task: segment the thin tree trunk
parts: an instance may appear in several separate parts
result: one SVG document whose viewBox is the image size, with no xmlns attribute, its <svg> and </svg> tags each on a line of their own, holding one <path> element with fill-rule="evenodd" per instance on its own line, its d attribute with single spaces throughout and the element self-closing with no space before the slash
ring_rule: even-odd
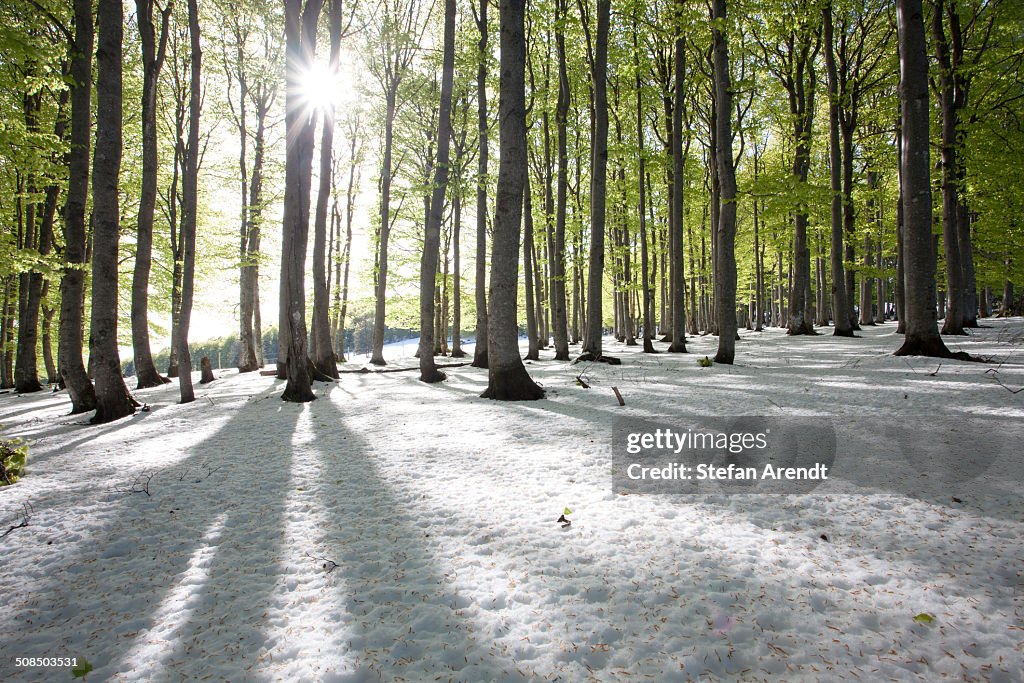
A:
<svg viewBox="0 0 1024 683">
<path fill-rule="evenodd" d="M 528 171 L 525 175 L 524 202 L 523 212 L 525 224 L 523 234 L 523 265 L 525 285 L 526 313 L 528 345 L 526 360 L 539 360 L 538 309 L 536 305 L 535 289 L 533 225 L 530 216 L 532 209 L 532 204 L 530 196 L 530 179 Z"/>
<path fill-rule="evenodd" d="M 638 201 L 639 237 L 641 252 L 641 273 L 640 282 L 642 291 L 643 323 L 643 335 L 642 340 L 644 353 L 656 353 L 653 343 L 654 308 L 653 291 L 650 280 L 648 239 L 646 217 L 647 206 L 646 189 L 646 157 L 644 141 L 644 116 L 642 82 L 639 64 L 639 46 L 637 22 L 634 18 L 632 29 L 633 33 L 634 65 L 636 72 L 635 79 L 636 129 L 638 152 L 638 176 L 639 192 Z"/>
<path fill-rule="evenodd" d="M 182 180 L 183 250 L 181 297 L 178 324 L 179 391 L 181 403 L 189 403 L 195 399 L 191 373 L 192 368 L 188 340 L 194 293 L 195 258 L 198 203 L 198 180 L 199 134 L 201 99 L 201 62 L 202 58 L 197 0 L 188 0 L 188 21 L 190 41 L 190 78 L 189 121 L 185 168 Z"/>
<path fill-rule="evenodd" d="M 476 21 L 479 34 L 477 60 L 478 134 L 478 169 L 476 187 L 476 210 L 477 216 L 476 241 L 475 288 L 476 322 L 476 340 L 472 367 L 488 368 L 489 332 L 487 290 L 487 214 L 488 158 L 489 147 L 487 109 L 487 91 L 488 27 L 487 12 L 490 0 L 480 0 Z"/>
<path fill-rule="evenodd" d="M 675 40 L 674 61 L 674 99 L 671 137 L 672 174 L 670 210 L 669 262 L 670 274 L 669 290 L 671 326 L 671 342 L 668 352 L 687 353 L 685 341 L 685 294 L 683 260 L 684 170 L 683 131 L 684 84 L 685 68 L 685 40 L 679 28 L 680 33 Z M 683 3 L 677 0 L 680 11 Z"/>
<path fill-rule="evenodd" d="M 386 365 L 383 355 L 383 349 L 385 332 L 386 292 L 388 269 L 388 250 L 391 225 L 390 210 L 390 199 L 392 180 L 392 161 L 394 141 L 394 125 L 396 114 L 395 92 L 389 90 L 386 95 L 384 155 L 382 165 L 380 212 L 381 220 L 376 269 L 375 309 L 371 358 L 370 363 L 381 366 Z"/>
<path fill-rule="evenodd" d="M 936 58 L 939 65 L 939 100 L 941 115 L 941 159 L 942 179 L 941 183 L 943 236 L 947 299 L 946 313 L 941 332 L 947 335 L 964 335 L 964 307 L 965 299 L 961 256 L 959 244 L 959 231 L 958 220 L 960 216 L 958 202 L 957 143 L 958 114 L 955 103 L 953 70 L 942 18 L 944 2 L 940 0 L 933 9 L 932 20 L 932 32 Z"/>
<path fill-rule="evenodd" d="M 597 27 L 592 78 L 594 98 L 594 115 L 590 209 L 591 235 L 587 299 L 588 303 L 584 352 L 596 359 L 602 356 L 603 315 L 602 309 L 605 249 L 605 229 L 607 185 L 608 138 L 607 64 L 610 15 L 610 0 L 597 0 Z"/>
<path fill-rule="evenodd" d="M 143 84 L 141 108 L 142 128 L 142 173 L 137 224 L 136 257 L 131 294 L 131 321 L 134 362 L 138 389 L 156 386 L 171 381 L 158 373 L 153 360 L 149 335 L 148 291 L 152 259 L 153 228 L 159 167 L 157 136 L 157 85 L 166 50 L 169 20 L 172 8 L 161 10 L 161 27 L 158 44 L 153 21 L 154 0 L 136 0 L 136 15 L 140 36 L 143 72 Z"/>
<path fill-rule="evenodd" d="M 556 209 L 553 251 L 551 267 L 552 311 L 552 321 L 555 349 L 555 360 L 569 360 L 569 339 L 566 308 L 566 282 L 565 255 L 568 172 L 567 127 L 571 95 L 567 71 L 564 27 L 557 19 L 565 19 L 566 13 L 566 0 L 556 0 L 556 25 L 555 32 L 559 82 L 556 115 L 558 167 L 556 183 Z"/>
<path fill-rule="evenodd" d="M 449 150 L 452 133 L 451 113 L 454 67 L 456 0 L 445 0 L 442 76 L 439 107 L 435 165 L 429 216 L 425 227 L 424 242 L 420 275 L 420 331 L 419 352 L 420 380 L 429 383 L 442 381 L 446 375 L 437 369 L 434 359 L 435 336 L 434 329 L 435 305 L 434 296 L 440 247 L 440 234 L 449 175 Z"/>
<path fill-rule="evenodd" d="M 310 341 L 311 360 L 317 372 L 337 380 L 339 376 L 331 340 L 329 317 L 329 294 L 327 282 L 326 238 L 328 214 L 333 177 L 333 146 L 335 122 L 335 111 L 332 103 L 322 111 L 323 120 L 320 147 L 319 185 L 314 220 L 314 239 L 312 260 L 314 297 Z M 342 24 L 342 0 L 329 0 L 330 73 L 335 74 L 339 68 Z"/>
<path fill-rule="evenodd" d="M 833 7 L 830 0 L 823 10 L 825 52 L 829 94 L 829 146 L 831 193 L 831 243 L 830 254 L 832 283 L 831 296 L 832 312 L 834 323 L 834 336 L 854 337 L 851 321 L 852 304 L 848 298 L 847 280 L 844 267 L 842 161 L 841 157 L 839 88 L 835 57 L 835 48 L 833 34 Z M 822 320 L 828 320 L 823 310 L 818 312 Z"/>
</svg>

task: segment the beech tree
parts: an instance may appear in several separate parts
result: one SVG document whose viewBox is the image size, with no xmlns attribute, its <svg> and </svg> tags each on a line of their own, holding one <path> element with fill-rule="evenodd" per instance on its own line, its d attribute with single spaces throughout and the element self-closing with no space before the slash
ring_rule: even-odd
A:
<svg viewBox="0 0 1024 683">
<path fill-rule="evenodd" d="M 454 70 L 456 5 L 455 0 L 445 0 L 442 67 L 440 97 L 432 195 L 424 233 L 424 242 L 420 270 L 420 333 L 419 350 L 420 380 L 429 383 L 442 381 L 446 375 L 437 369 L 434 361 L 435 341 L 434 321 L 435 317 L 435 290 L 439 252 L 440 232 L 444 210 L 444 200 L 448 185 L 450 139 L 452 135 L 452 124 L 451 119 Z"/>
<path fill-rule="evenodd" d="M 472 5 L 479 36 L 478 46 L 477 85 L 478 165 L 476 184 L 476 212 L 477 216 L 476 235 L 475 295 L 476 313 L 476 341 L 472 366 L 482 368 L 488 368 L 488 333 L 489 329 L 487 295 L 487 216 L 489 141 L 489 129 L 487 95 L 488 27 L 488 9 L 490 0 L 479 0 L 479 9 Z"/>
<path fill-rule="evenodd" d="M 185 164 L 182 182 L 183 256 L 181 298 L 178 321 L 177 352 L 179 367 L 178 378 L 181 404 L 194 401 L 194 392 L 191 375 L 192 368 L 188 340 L 194 296 L 196 235 L 198 216 L 198 186 L 201 91 L 201 43 L 197 0 L 187 0 L 190 47 L 189 113 L 188 136 L 185 152 Z"/>
<path fill-rule="evenodd" d="M 323 118 L 320 150 L 319 185 L 314 220 L 314 240 L 312 260 L 314 296 L 310 344 L 310 354 L 313 365 L 317 372 L 336 380 L 339 376 L 330 334 L 329 301 L 326 252 L 328 209 L 333 183 L 333 145 L 335 122 L 334 103 L 330 102 L 318 112 Z M 328 0 L 329 12 L 329 30 L 330 52 L 328 70 L 329 74 L 336 74 L 339 66 L 342 34 L 342 0 Z"/>
<path fill-rule="evenodd" d="M 591 69 L 594 114 L 592 137 L 590 203 L 590 242 L 587 320 L 583 351 L 595 359 L 602 358 L 603 317 L 602 309 L 605 248 L 604 244 L 606 211 L 608 148 L 608 108 L 607 85 L 608 41 L 610 17 L 610 0 L 597 0 L 596 15 L 596 31 Z"/>
<path fill-rule="evenodd" d="M 735 253 L 736 221 L 736 196 L 737 192 L 733 154 L 733 136 L 732 129 L 733 95 L 729 67 L 726 6 L 725 0 L 712 0 L 713 59 L 717 134 L 717 163 L 722 204 L 717 225 L 715 282 L 716 286 L 716 308 L 719 331 L 718 349 L 713 361 L 717 363 L 732 364 L 735 356 L 735 342 L 737 333 L 736 294 L 737 279 Z"/>
<path fill-rule="evenodd" d="M 137 404 L 130 395 L 122 377 L 117 343 L 118 271 L 117 266 L 120 220 L 118 183 L 122 150 L 122 58 L 123 8 L 120 0 L 99 0 L 97 17 L 98 29 L 97 52 L 97 90 L 104 95 L 98 99 L 96 114 L 96 147 L 93 165 L 93 220 L 92 301 L 90 335 L 90 364 L 95 380 L 96 413 L 90 422 L 105 423 L 133 414 Z"/>
<path fill-rule="evenodd" d="M 61 298 L 58 337 L 58 371 L 71 399 L 73 414 L 88 412 L 96 408 L 95 392 L 82 358 L 86 251 L 86 207 L 88 194 L 91 128 L 92 58 L 94 34 L 91 0 L 74 0 L 74 38 L 70 52 L 70 96 L 71 104 L 70 149 L 68 157 L 69 174 L 63 221 L 64 255 L 60 289 Z"/>
<path fill-rule="evenodd" d="M 931 231 L 932 209 L 930 170 L 928 68 L 921 0 L 897 0 L 897 13 L 900 55 L 900 92 L 902 129 L 901 156 L 901 187 L 903 210 L 903 257 L 905 265 L 905 300 L 906 330 L 904 343 L 894 354 L 948 357 L 952 355 L 941 339 L 937 326 L 935 273 L 936 265 Z"/>
<path fill-rule="evenodd" d="M 386 365 L 383 355 L 389 258 L 389 243 L 393 220 L 391 202 L 391 195 L 394 167 L 394 132 L 395 120 L 400 106 L 399 89 L 406 78 L 419 49 L 419 44 L 426 29 L 429 11 L 424 11 L 425 5 L 417 0 L 386 0 L 379 8 L 378 24 L 371 33 L 370 40 L 376 43 L 373 47 L 374 55 L 370 62 L 370 69 L 383 91 L 385 103 L 380 189 L 380 206 L 375 277 L 375 302 L 372 357 L 370 363 L 377 365 Z"/>
<path fill-rule="evenodd" d="M 132 340 L 134 356 L 133 361 L 137 379 L 137 389 L 161 385 L 170 381 L 159 374 L 153 361 L 149 333 L 149 289 L 152 258 L 154 218 L 158 190 L 157 89 L 159 77 L 166 54 L 170 18 L 173 11 L 173 2 L 160 9 L 153 0 L 136 0 L 136 15 L 141 45 L 143 76 L 143 85 L 141 106 L 142 128 L 142 172 L 137 223 L 135 268 L 133 273 L 131 307 Z M 154 23 L 154 6 L 159 10 L 160 28 L 158 35 Z"/>
<path fill-rule="evenodd" d="M 755 34 L 763 52 L 765 63 L 781 84 L 787 94 L 793 142 L 793 158 L 791 176 L 799 192 L 805 187 L 810 169 L 812 133 L 817 79 L 814 63 L 821 46 L 821 28 L 810 5 L 810 0 L 789 0 L 776 16 L 769 15 L 769 20 L 779 24 L 776 30 L 760 32 Z M 807 293 L 810 287 L 810 267 L 807 235 L 808 207 L 806 197 L 798 197 L 793 212 L 793 278 L 790 294 L 788 333 L 792 335 L 814 334 L 813 326 L 807 315 Z"/>
<path fill-rule="evenodd" d="M 519 245 L 527 167 L 525 82 L 525 0 L 501 0 L 500 9 L 499 170 L 495 206 L 488 318 L 488 386 L 481 397 L 502 400 L 534 400 L 543 398 L 544 392 L 528 375 L 519 353 L 516 307 Z"/>
<path fill-rule="evenodd" d="M 823 9 L 823 27 L 829 96 L 829 127 L 830 185 L 832 193 L 831 208 L 831 263 L 832 285 L 832 309 L 834 320 L 834 336 L 854 336 L 851 324 L 851 307 L 847 296 L 846 275 L 844 267 L 842 168 L 840 138 L 839 89 L 833 31 L 833 8 L 830 0 Z"/>
<path fill-rule="evenodd" d="M 282 227 L 281 296 L 279 367 L 281 354 L 285 356 L 285 371 L 287 383 L 281 399 L 293 402 L 308 402 L 317 398 L 312 390 L 309 363 L 307 356 L 307 333 L 305 311 L 305 261 L 308 237 L 315 118 L 302 99 L 302 77 L 309 73 L 316 50 L 316 29 L 322 3 L 318 0 L 286 0 L 285 8 L 286 62 L 286 157 L 284 211 Z"/>
<path fill-rule="evenodd" d="M 275 71 L 280 59 L 280 40 L 269 28 L 274 25 L 273 17 L 260 3 L 252 15 L 246 15 L 233 2 L 225 8 L 223 20 L 230 34 L 223 44 L 224 73 L 227 79 L 226 99 L 239 137 L 238 173 L 240 205 L 239 238 L 239 345 L 238 368 L 240 372 L 252 372 L 263 366 L 263 358 L 259 287 L 262 233 L 265 198 L 264 189 L 267 137 L 271 123 L 269 116 L 278 94 L 279 84 Z M 237 85 L 237 101 L 233 94 Z"/>
</svg>

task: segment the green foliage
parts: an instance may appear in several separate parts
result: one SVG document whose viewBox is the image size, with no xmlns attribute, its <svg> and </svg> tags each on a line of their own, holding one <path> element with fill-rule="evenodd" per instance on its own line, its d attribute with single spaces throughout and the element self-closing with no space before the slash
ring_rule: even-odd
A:
<svg viewBox="0 0 1024 683">
<path fill-rule="evenodd" d="M 0 486 L 12 485 L 23 475 L 28 455 L 28 446 L 19 439 L 0 439 Z"/>
<path fill-rule="evenodd" d="M 710 367 L 713 365 L 713 361 L 707 356 L 697 359 L 698 366 L 703 367 Z"/>
<path fill-rule="evenodd" d="M 93 670 L 93 665 L 84 658 L 77 658 L 81 660 L 81 663 L 71 669 L 71 672 L 74 678 L 83 678 Z"/>
</svg>

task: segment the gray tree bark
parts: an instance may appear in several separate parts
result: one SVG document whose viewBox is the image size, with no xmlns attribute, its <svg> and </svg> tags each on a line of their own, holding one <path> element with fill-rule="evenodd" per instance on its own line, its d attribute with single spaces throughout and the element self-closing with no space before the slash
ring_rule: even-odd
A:
<svg viewBox="0 0 1024 683">
<path fill-rule="evenodd" d="M 682 34 L 682 27 L 677 25 L 674 55 L 674 105 L 672 111 L 671 152 L 672 156 L 671 191 L 669 233 L 669 264 L 670 276 L 669 288 L 671 331 L 671 341 L 668 352 L 687 353 L 685 341 L 686 328 L 683 256 L 684 177 L 683 122 L 685 61 L 685 38 Z M 676 2 L 681 14 L 683 2 Z"/>
<path fill-rule="evenodd" d="M 157 372 L 152 355 L 149 334 L 148 291 L 152 260 L 153 228 L 159 168 L 156 112 L 157 104 L 157 85 L 166 52 L 169 20 L 174 5 L 161 10 L 161 28 L 158 40 L 153 20 L 154 0 L 136 0 L 136 14 L 140 37 L 143 72 L 143 85 L 141 107 L 142 129 L 142 173 L 137 224 L 136 258 L 131 293 L 131 321 L 134 362 L 138 389 L 157 386 L 171 381 Z"/>
<path fill-rule="evenodd" d="M 305 109 L 299 95 L 298 81 L 307 70 L 316 50 L 316 26 L 322 4 L 320 0 L 307 0 L 303 6 L 302 0 L 286 0 L 285 9 L 286 33 L 286 171 L 282 239 L 281 298 L 283 309 L 281 334 L 286 352 L 285 366 L 287 383 L 281 399 L 292 402 L 308 402 L 316 399 L 311 386 L 310 365 L 307 355 L 307 332 L 305 318 L 305 259 L 308 240 L 313 151 L 314 120 Z"/>
<path fill-rule="evenodd" d="M 477 224 L 476 238 L 475 291 L 476 319 L 476 340 L 472 367 L 488 368 L 488 333 L 489 329 L 487 299 L 487 201 L 489 144 L 486 84 L 488 49 L 488 25 L 487 12 L 490 0 L 480 0 L 478 13 L 474 6 L 475 18 L 479 34 L 478 49 L 477 87 L 478 139 L 478 165 L 476 201 Z"/>
<path fill-rule="evenodd" d="M 731 120 L 732 112 L 732 91 L 726 30 L 726 0 L 712 0 L 714 78 L 717 136 L 717 164 L 720 187 L 721 206 L 717 228 L 715 282 L 716 288 L 715 300 L 719 331 L 718 349 L 714 359 L 715 363 L 732 364 L 734 360 L 737 331 L 736 293 L 737 281 L 735 251 L 736 223 L 736 195 L 737 191 L 732 143 L 733 137 Z"/>
<path fill-rule="evenodd" d="M 330 334 L 330 307 L 327 277 L 326 240 L 328 213 L 333 177 L 333 146 L 335 122 L 335 111 L 332 103 L 320 113 L 323 119 L 320 147 L 319 185 L 314 220 L 314 239 L 312 259 L 314 297 L 310 341 L 311 360 L 317 372 L 336 380 L 339 376 Z M 330 72 L 336 74 L 340 61 L 342 22 L 342 0 L 329 0 Z"/>
<path fill-rule="evenodd" d="M 518 258 L 524 187 L 526 182 L 527 158 L 525 91 L 525 0 L 500 0 L 500 55 L 499 136 L 500 158 L 495 210 L 488 320 L 488 386 L 481 397 L 501 400 L 534 400 L 543 398 L 544 392 L 528 375 L 519 354 L 517 318 Z"/>
<path fill-rule="evenodd" d="M 594 112 L 593 141 L 591 173 L 590 214 L 591 232 L 587 297 L 587 319 L 583 351 L 596 359 L 602 357 L 603 313 L 603 299 L 608 148 L 608 129 L 607 72 L 609 27 L 610 23 L 610 0 L 597 0 L 597 26 L 592 74 L 592 81 Z"/>
<path fill-rule="evenodd" d="M 833 6 L 830 0 L 822 10 L 826 65 L 829 93 L 829 147 L 831 194 L 831 239 L 830 260 L 832 281 L 831 300 L 835 336 L 854 337 L 851 323 L 851 310 L 844 266 L 842 161 L 840 135 L 840 110 L 838 77 L 836 65 L 833 29 Z M 823 320 L 828 317 L 821 312 Z"/>
<path fill-rule="evenodd" d="M 90 154 L 93 30 L 92 0 L 74 0 L 75 28 L 75 43 L 71 52 L 71 125 L 68 188 L 64 212 L 64 261 L 61 280 L 61 298 L 58 334 L 58 371 L 72 402 L 72 414 L 87 412 L 96 408 L 95 390 L 86 371 L 82 356 L 83 342 L 83 330 L 84 269 L 86 262 L 86 207 L 89 188 L 89 166 Z"/>
<path fill-rule="evenodd" d="M 928 65 L 921 0 L 897 0 L 897 15 L 900 55 L 900 89 L 902 132 L 901 157 L 901 186 L 903 213 L 903 248 L 905 276 L 905 341 L 894 355 L 952 356 L 939 335 L 935 308 L 936 266 L 931 230 L 932 220 L 932 203 L 930 179 Z"/>
<path fill-rule="evenodd" d="M 179 364 L 179 390 L 181 403 L 190 403 L 195 399 L 191 371 L 192 367 L 188 339 L 194 295 L 195 258 L 198 203 L 199 132 L 201 101 L 202 55 L 197 0 L 188 0 L 188 21 L 190 44 L 189 123 L 185 157 L 185 165 L 182 181 L 183 245 L 181 300 L 178 319 L 177 349 Z"/>
<path fill-rule="evenodd" d="M 420 331 L 419 352 L 420 380 L 427 383 L 435 383 L 445 379 L 445 374 L 437 369 L 434 359 L 435 341 L 435 294 L 440 246 L 440 234 L 449 175 L 452 97 L 454 69 L 456 2 L 452 0 L 445 0 L 442 71 L 433 183 L 428 218 L 425 226 L 424 243 L 420 269 Z"/>
<path fill-rule="evenodd" d="M 118 182 L 122 150 L 122 58 L 123 10 L 121 0 L 100 0 L 98 7 L 97 76 L 97 91 L 102 94 L 97 103 L 96 144 L 93 167 L 93 218 L 92 307 L 90 333 L 90 363 L 95 379 L 96 412 L 91 422 L 96 424 L 109 422 L 133 414 L 136 404 L 130 395 L 122 377 L 117 341 L 118 271 L 118 251 L 120 220 Z"/>
</svg>

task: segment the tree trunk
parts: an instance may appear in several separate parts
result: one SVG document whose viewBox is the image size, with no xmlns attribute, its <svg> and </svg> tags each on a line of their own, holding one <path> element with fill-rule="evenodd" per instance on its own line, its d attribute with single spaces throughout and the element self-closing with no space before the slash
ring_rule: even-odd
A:
<svg viewBox="0 0 1024 683">
<path fill-rule="evenodd" d="M 253 162 L 248 188 L 249 196 L 246 205 L 247 215 L 243 227 L 242 265 L 240 275 L 241 302 L 240 309 L 240 343 L 239 372 L 245 372 L 263 367 L 262 340 L 259 319 L 259 291 L 258 286 L 260 246 L 262 229 L 263 203 L 262 181 L 265 152 L 265 131 L 271 96 L 264 88 L 257 99 L 256 121 Z"/>
<path fill-rule="evenodd" d="M 670 280 L 669 287 L 671 330 L 671 341 L 668 352 L 683 353 L 687 351 L 685 341 L 685 294 L 683 260 L 684 173 L 683 130 L 684 85 L 685 67 L 685 39 L 682 35 L 682 27 L 677 27 L 679 34 L 675 40 L 674 61 L 674 99 L 671 136 L 672 175 L 669 229 L 669 260 Z M 683 3 L 677 0 L 677 4 L 681 11 Z"/>
<path fill-rule="evenodd" d="M 4 278 L 4 295 L 3 304 L 0 308 L 0 344 L 2 344 L 2 351 L 0 351 L 0 389 L 10 389 L 14 387 L 13 370 L 13 357 L 14 307 L 14 301 L 16 297 L 12 296 L 12 288 L 16 290 L 14 284 L 18 280 L 12 275 Z"/>
<path fill-rule="evenodd" d="M 92 58 L 93 36 L 92 2 L 88 0 L 74 0 L 75 26 L 75 43 L 71 52 L 71 125 L 68 187 L 64 213 L 64 260 L 60 288 L 61 299 L 58 333 L 58 371 L 72 402 L 72 414 L 87 412 L 96 407 L 95 390 L 86 372 L 82 357 L 83 333 L 84 265 L 86 261 L 86 240 L 85 221 L 88 192 L 91 127 Z"/>
<path fill-rule="evenodd" d="M 717 164 L 720 187 L 721 207 L 717 232 L 715 283 L 716 294 L 715 298 L 719 330 L 718 350 L 714 358 L 715 363 L 733 364 L 737 332 L 736 295 L 737 281 L 735 251 L 736 223 L 736 198 L 737 190 L 733 158 L 731 117 L 732 113 L 732 95 L 726 34 L 726 0 L 713 0 L 712 4 L 715 104 L 717 111 Z"/>
<path fill-rule="evenodd" d="M 42 387 L 38 380 L 37 358 L 40 304 L 43 284 L 43 274 L 32 267 L 20 274 L 17 344 L 14 372 L 14 389 L 20 393 L 38 392 Z M 19 236 L 22 240 L 19 246 L 24 249 L 41 251 L 42 234 L 46 228 L 37 227 L 40 222 L 37 217 L 40 207 L 29 197 L 34 191 L 34 177 L 30 174 L 25 186 L 27 197 L 19 196 L 16 200 Z M 26 131 L 32 135 L 40 134 L 38 118 L 41 107 L 41 97 L 24 95 Z M 56 204 L 56 187 L 47 192 L 46 203 L 51 210 L 50 222 L 52 227 L 52 211 Z"/>
<path fill-rule="evenodd" d="M 340 280 L 341 300 L 335 344 L 340 361 L 344 362 L 344 347 L 345 325 L 347 317 L 349 300 L 349 280 L 351 259 L 352 227 L 354 215 L 356 191 L 356 180 L 358 176 L 359 156 L 357 150 L 359 131 L 359 121 L 357 117 L 351 131 L 350 163 L 348 184 L 346 194 L 345 244 L 343 248 L 344 269 Z"/>
<path fill-rule="evenodd" d="M 188 21 L 190 41 L 190 86 L 188 139 L 186 148 L 185 167 L 182 180 L 183 245 L 181 300 L 178 319 L 178 346 L 180 403 L 189 403 L 195 399 L 191 373 L 192 367 L 188 341 L 194 294 L 195 253 L 198 215 L 198 182 L 199 134 L 201 99 L 201 62 L 202 58 L 197 0 L 188 0 Z"/>
<path fill-rule="evenodd" d="M 894 294 L 897 322 L 897 334 L 905 334 L 906 328 L 905 270 L 906 258 L 904 239 L 904 208 L 903 185 L 902 152 L 897 156 L 897 172 L 899 183 L 899 188 L 897 207 L 896 229 L 897 233 L 896 267 L 895 290 Z M 902 115 L 897 122 L 897 148 L 903 150 Z"/>
<path fill-rule="evenodd" d="M 153 228 L 159 168 L 157 136 L 157 86 L 165 55 L 168 36 L 168 26 L 172 6 L 161 12 L 161 28 L 158 45 L 153 20 L 153 0 L 136 0 L 136 15 L 140 36 L 143 73 L 143 83 L 141 107 L 142 129 L 142 173 L 137 224 L 136 258 L 131 291 L 131 321 L 134 364 L 137 380 L 137 389 L 158 386 L 171 380 L 160 375 L 155 366 L 152 355 L 149 334 L 148 294 L 152 257 Z"/>
<path fill-rule="evenodd" d="M 566 226 L 568 173 L 567 128 L 571 94 L 567 71 L 564 26 L 557 20 L 566 17 L 566 0 L 556 0 L 556 25 L 555 30 L 559 80 L 556 115 L 558 168 L 556 183 L 556 208 L 553 250 L 551 267 L 552 311 L 552 322 L 555 350 L 555 360 L 569 360 L 569 339 L 566 304 L 565 236 Z"/>
<path fill-rule="evenodd" d="M 543 398 L 544 392 L 529 376 L 519 355 L 516 304 L 518 285 L 518 255 L 524 191 L 527 171 L 525 109 L 525 31 L 524 26 L 525 0 L 500 0 L 500 46 L 499 133 L 500 156 L 492 246 L 492 261 L 488 318 L 488 386 L 481 397 L 502 400 L 533 400 Z"/>
<path fill-rule="evenodd" d="M 391 224 L 390 211 L 390 199 L 392 179 L 392 162 L 394 139 L 394 125 L 396 114 L 396 95 L 392 89 L 386 93 L 384 156 L 382 164 L 380 211 L 381 220 L 376 269 L 375 309 L 371 358 L 370 363 L 381 366 L 386 365 L 383 355 L 385 328 L 386 300 L 388 265 L 388 249 Z"/>
<path fill-rule="evenodd" d="M 943 27 L 942 17 L 944 2 L 940 0 L 933 9 L 932 30 L 935 54 L 939 67 L 939 87 L 938 92 L 941 116 L 942 215 L 947 301 L 942 333 L 948 335 L 964 335 L 964 306 L 965 300 L 961 257 L 958 239 L 959 235 L 958 220 L 960 216 L 958 204 L 957 143 L 958 113 L 955 105 L 953 76 L 948 44 Z"/>
<path fill-rule="evenodd" d="M 286 172 L 282 234 L 282 252 L 281 299 L 284 305 L 280 335 L 285 341 L 287 385 L 281 399 L 293 402 L 308 402 L 316 399 L 311 387 L 310 366 L 307 356 L 307 332 L 305 320 L 305 260 L 308 238 L 315 120 L 303 107 L 297 82 L 307 70 L 316 50 L 316 27 L 321 5 L 320 0 L 308 0 L 302 8 L 302 0 L 286 0 L 285 8 L 286 26 Z"/>
<path fill-rule="evenodd" d="M 326 239 L 329 201 L 333 184 L 333 146 L 335 122 L 335 111 L 332 103 L 321 112 L 323 119 L 320 149 L 319 185 L 314 220 L 314 239 L 312 260 L 314 297 L 310 344 L 311 360 L 317 371 L 333 379 L 338 379 L 339 375 L 331 341 L 329 314 L 329 293 L 327 283 Z M 342 25 L 342 0 L 329 0 L 330 74 L 336 74 L 339 67 Z"/>
<path fill-rule="evenodd" d="M 97 91 L 103 94 L 97 104 L 96 149 L 93 167 L 93 224 L 92 304 L 90 342 L 90 362 L 95 378 L 96 412 L 91 422 L 96 424 L 109 422 L 133 414 L 136 404 L 130 395 L 122 377 L 117 343 L 118 269 L 118 251 L 120 220 L 118 186 L 122 147 L 122 57 L 123 9 L 120 0 L 100 0 L 97 17 L 99 36 L 97 43 Z"/>
<path fill-rule="evenodd" d="M 525 360 L 539 360 L 539 350 L 538 317 L 539 309 L 536 305 L 535 290 L 534 253 L 533 225 L 530 216 L 532 207 L 529 171 L 525 175 L 524 200 L 523 215 L 525 224 L 523 234 L 523 264 L 525 287 L 526 310 L 528 349 Z"/>
<path fill-rule="evenodd" d="M 848 297 L 847 281 L 843 260 L 844 256 L 842 164 L 840 136 L 839 88 L 835 57 L 835 48 L 833 34 L 833 8 L 831 0 L 823 9 L 825 53 L 829 92 L 829 128 L 830 176 L 832 197 L 831 202 L 831 235 L 830 256 L 832 281 L 831 300 L 834 323 L 834 336 L 854 337 L 851 321 L 852 304 Z M 818 311 L 822 319 L 827 319 L 823 311 Z"/>
<path fill-rule="evenodd" d="M 905 300 L 906 332 L 904 344 L 895 353 L 899 355 L 952 356 L 939 336 L 935 311 L 935 260 L 932 238 L 932 209 L 930 177 L 928 67 L 921 0 L 897 0 L 900 58 L 902 130 L 901 163 L 901 189 L 902 193 L 905 273 Z"/>
<path fill-rule="evenodd" d="M 587 298 L 588 302 L 584 353 L 588 352 L 596 359 L 602 356 L 603 315 L 602 310 L 605 249 L 605 229 L 607 185 L 608 137 L 607 63 L 610 16 L 610 0 L 597 0 L 597 27 L 592 78 L 594 98 L 594 114 L 590 209 L 591 233 Z"/>
<path fill-rule="evenodd" d="M 480 0 L 476 23 L 479 32 L 477 78 L 478 116 L 478 148 L 479 152 L 476 197 L 477 228 L 476 235 L 475 293 L 476 317 L 476 340 L 472 367 L 488 368 L 488 334 L 489 330 L 487 296 L 487 198 L 488 176 L 488 148 L 487 91 L 488 27 L 487 12 L 490 0 Z"/>
<path fill-rule="evenodd" d="M 425 228 L 424 243 L 420 273 L 420 331 L 419 352 L 420 380 L 429 383 L 445 380 L 445 374 L 437 369 L 434 360 L 435 334 L 434 328 L 435 308 L 435 292 L 440 245 L 440 234 L 449 174 L 449 150 L 452 131 L 451 115 L 454 68 L 456 0 L 445 0 L 442 76 L 439 108 L 435 166 L 429 215 Z"/>
</svg>

